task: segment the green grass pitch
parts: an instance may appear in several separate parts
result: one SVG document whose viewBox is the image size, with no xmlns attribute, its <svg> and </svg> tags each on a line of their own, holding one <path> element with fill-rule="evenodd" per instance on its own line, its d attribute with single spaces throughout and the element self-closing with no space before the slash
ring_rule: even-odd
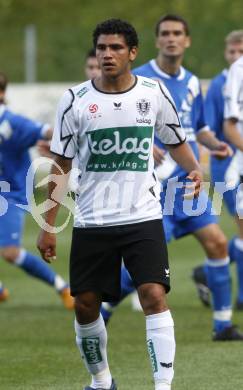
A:
<svg viewBox="0 0 243 390">
<path fill-rule="evenodd" d="M 89 384 L 89 378 L 85 371 L 75 344 L 73 326 L 74 314 L 63 309 L 57 295 L 47 286 L 27 276 L 21 271 L 1 261 L 0 277 L 9 289 L 11 294 L 8 302 L 0 304 L 0 390 L 81 390 L 85 384 Z M 173 390 L 238 390 L 243 389 L 242 363 L 243 359 L 243 343 L 212 343 L 211 338 L 211 312 L 199 303 L 190 276 L 192 267 L 203 260 L 203 251 L 193 238 L 189 237 L 173 243 L 169 247 L 173 289 L 169 296 L 169 303 L 174 317 L 177 343 L 177 349 Z M 128 298 L 115 313 L 109 325 L 109 359 L 112 373 L 118 384 L 119 390 L 152 390 L 153 386 L 151 370 L 145 342 L 145 327 L 143 314 L 131 311 Z M 54 265 L 56 270 L 67 277 L 69 247 L 70 243 L 71 227 L 58 236 L 58 259 Z M 29 216 L 27 219 L 24 244 L 28 249 L 36 252 L 35 245 L 38 229 Z M 228 237 L 234 233 L 233 221 L 226 215 L 220 220 Z M 234 322 L 243 327 L 243 313 L 234 313 Z M 231 268 L 233 277 L 235 269 L 234 264 Z"/>
</svg>

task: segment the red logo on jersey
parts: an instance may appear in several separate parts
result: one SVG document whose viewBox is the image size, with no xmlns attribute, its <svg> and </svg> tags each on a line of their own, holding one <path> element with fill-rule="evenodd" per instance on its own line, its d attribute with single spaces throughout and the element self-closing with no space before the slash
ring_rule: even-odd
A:
<svg viewBox="0 0 243 390">
<path fill-rule="evenodd" d="M 89 105 L 89 111 L 92 113 L 96 113 L 98 109 L 98 105 L 96 104 L 93 104 Z"/>
</svg>

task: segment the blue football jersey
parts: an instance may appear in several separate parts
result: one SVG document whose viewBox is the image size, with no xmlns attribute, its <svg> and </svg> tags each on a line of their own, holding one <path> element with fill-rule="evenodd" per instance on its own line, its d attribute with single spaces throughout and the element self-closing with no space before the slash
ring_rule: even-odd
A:
<svg viewBox="0 0 243 390">
<path fill-rule="evenodd" d="M 29 148 L 36 144 L 38 140 L 43 138 L 42 133 L 43 125 L 11 112 L 3 104 L 0 107 L 0 181 L 5 181 L 9 183 L 10 187 L 10 192 L 3 192 L 6 190 L 1 187 L 1 196 L 11 201 L 22 203 L 26 203 L 26 176 L 31 162 L 29 152 Z"/>
<path fill-rule="evenodd" d="M 147 63 L 133 70 L 134 74 L 151 78 L 159 81 L 167 87 L 175 103 L 181 123 L 185 131 L 187 139 L 191 146 L 197 158 L 199 157 L 198 147 L 196 141 L 196 133 L 200 131 L 206 127 L 204 115 L 204 106 L 200 83 L 197 77 L 181 66 L 177 75 L 170 75 L 162 71 L 158 66 L 154 59 Z M 170 177 L 175 176 L 183 177 L 187 174 L 178 164 Z M 158 146 L 162 147 L 159 141 L 155 138 L 155 142 Z"/>
</svg>

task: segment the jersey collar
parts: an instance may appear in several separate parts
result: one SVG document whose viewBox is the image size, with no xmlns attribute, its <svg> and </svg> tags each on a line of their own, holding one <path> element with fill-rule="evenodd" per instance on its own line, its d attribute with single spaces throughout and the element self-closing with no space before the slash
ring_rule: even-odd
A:
<svg viewBox="0 0 243 390">
<path fill-rule="evenodd" d="M 137 76 L 135 74 L 134 77 L 135 75 L 135 80 L 133 84 L 129 89 L 119 92 L 106 92 L 99 89 L 95 86 L 94 81 L 95 80 L 91 80 L 91 84 L 94 90 L 95 90 L 100 93 L 107 95 L 119 95 L 124 94 L 131 91 L 134 87 L 136 87 L 138 80 Z"/>
<path fill-rule="evenodd" d="M 155 59 L 152 59 L 150 62 L 150 64 L 152 68 L 159 76 L 164 77 L 162 78 L 172 79 L 173 77 L 166 73 L 161 70 L 157 64 Z M 179 73 L 177 77 L 175 78 L 178 80 L 183 80 L 185 76 L 185 69 L 181 66 L 179 70 Z"/>
</svg>

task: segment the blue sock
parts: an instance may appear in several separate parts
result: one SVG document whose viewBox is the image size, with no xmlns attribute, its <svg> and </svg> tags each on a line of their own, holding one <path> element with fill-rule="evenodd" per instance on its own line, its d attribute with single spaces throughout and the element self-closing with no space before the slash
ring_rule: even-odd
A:
<svg viewBox="0 0 243 390">
<path fill-rule="evenodd" d="M 231 282 L 229 268 L 229 258 L 223 259 L 209 259 L 206 261 L 205 268 L 207 278 L 207 282 L 212 294 L 212 303 L 213 307 L 214 327 L 215 332 L 218 332 L 231 325 Z"/>
<path fill-rule="evenodd" d="M 123 266 L 121 270 L 121 295 L 119 300 L 107 303 L 102 303 L 101 309 L 101 313 L 103 317 L 105 322 L 108 322 L 113 313 L 114 308 L 119 305 L 124 298 L 130 294 L 135 290 L 131 277 L 126 268 Z"/>
<path fill-rule="evenodd" d="M 228 251 L 230 259 L 230 263 L 234 262 L 236 261 L 235 256 L 235 242 L 236 236 L 235 236 L 229 241 L 228 246 Z"/>
<path fill-rule="evenodd" d="M 239 302 L 243 302 L 243 239 L 237 238 L 234 241 L 234 253 L 237 269 L 238 288 L 237 301 Z"/>
<path fill-rule="evenodd" d="M 57 275 L 56 274 L 41 258 L 34 255 L 25 251 L 24 249 L 21 249 L 20 253 L 17 259 L 16 258 L 15 264 L 26 272 L 30 275 L 39 279 L 49 284 L 50 285 L 55 286 L 55 279 Z"/>
</svg>

